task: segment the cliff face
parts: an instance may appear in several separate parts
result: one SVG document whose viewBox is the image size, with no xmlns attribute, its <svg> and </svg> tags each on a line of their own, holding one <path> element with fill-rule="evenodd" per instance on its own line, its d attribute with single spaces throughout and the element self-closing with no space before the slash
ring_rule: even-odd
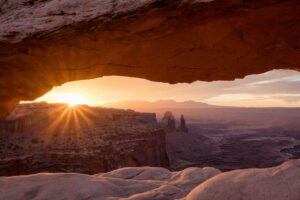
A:
<svg viewBox="0 0 300 200">
<path fill-rule="evenodd" d="M 91 174 L 108 171 L 122 167 L 133 166 L 158 166 L 167 167 L 169 163 L 166 151 L 165 140 L 165 132 L 159 128 L 156 122 L 155 114 L 147 113 L 138 113 L 128 110 L 119 110 L 99 108 L 93 108 L 85 106 L 81 106 L 70 108 L 64 105 L 33 104 L 19 106 L 6 121 L 2 123 L 0 145 L 0 175 L 9 175 L 24 174 L 40 172 L 78 172 Z"/>
<path fill-rule="evenodd" d="M 53 87 L 72 80 L 87 79 L 109 75 L 118 75 L 145 78 L 150 80 L 173 83 L 180 82 L 191 82 L 197 80 L 211 81 L 216 80 L 231 80 L 251 74 L 261 73 L 273 69 L 299 69 L 300 57 L 300 42 L 299 38 L 300 30 L 300 5 L 298 0 L 254 0 L 250 1 L 238 0 L 176 0 L 172 1 L 150 0 L 137 1 L 103 0 L 88 1 L 54 0 L 41 1 L 23 0 L 1 0 L 0 5 L 0 107 L 1 118 L 5 117 L 20 100 L 32 100 L 45 93 Z"/>
</svg>

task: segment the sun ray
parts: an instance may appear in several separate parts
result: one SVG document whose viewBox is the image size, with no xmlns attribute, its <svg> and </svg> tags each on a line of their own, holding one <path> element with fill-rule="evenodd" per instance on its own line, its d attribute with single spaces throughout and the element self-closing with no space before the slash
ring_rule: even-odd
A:
<svg viewBox="0 0 300 200">
<path fill-rule="evenodd" d="M 64 110 L 63 109 L 61 114 L 60 112 L 62 111 L 60 111 L 53 113 L 52 114 L 51 118 L 56 117 L 54 116 L 58 114 L 58 117 L 51 122 L 50 123 L 49 128 L 48 126 L 48 130 L 50 133 L 55 131 L 55 129 L 59 127 L 59 126 L 63 121 L 63 120 L 68 113 L 69 109 L 67 106 Z"/>
<path fill-rule="evenodd" d="M 78 113 L 83 119 L 87 124 L 87 125 L 91 125 L 92 123 L 91 117 L 92 118 L 93 118 L 97 116 L 95 112 L 88 109 L 83 106 L 79 106 L 81 107 L 78 107 Z"/>
<path fill-rule="evenodd" d="M 64 123 L 62 130 L 62 131 L 64 134 L 69 127 L 70 127 L 71 121 L 72 116 L 71 109 L 70 107 L 67 107 L 66 110 L 67 111 L 65 116 Z"/>
</svg>

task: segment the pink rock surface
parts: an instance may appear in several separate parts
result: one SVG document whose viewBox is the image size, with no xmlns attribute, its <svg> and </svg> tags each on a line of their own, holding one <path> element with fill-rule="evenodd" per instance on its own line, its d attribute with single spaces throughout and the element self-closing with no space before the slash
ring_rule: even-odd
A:
<svg viewBox="0 0 300 200">
<path fill-rule="evenodd" d="M 223 173 L 216 169 L 207 167 L 205 168 L 188 168 L 182 171 L 176 172 L 171 172 L 163 168 L 144 167 L 124 168 L 107 173 L 93 175 L 89 175 L 70 173 L 64 173 L 48 174 L 44 173 L 24 176 L 0 177 L 0 199 L 12 199 L 16 200 L 39 199 L 73 200 L 90 199 L 112 200 L 117 199 L 169 200 L 179 199 L 190 200 L 300 200 L 300 160 L 291 160 L 277 167 L 262 169 L 251 169 L 239 170 Z"/>
<path fill-rule="evenodd" d="M 118 199 L 165 199 L 175 199 L 184 197 L 190 190 L 204 181 L 221 172 L 213 168 L 189 168 L 179 172 L 171 172 L 163 168 L 141 167 L 139 168 L 125 168 L 102 174 L 90 175 L 66 173 L 60 173 L 52 174 L 44 173 L 24 176 L 4 177 L 0 178 L 0 199 L 12 199 L 16 200 L 39 199 L 60 200 L 99 199 L 107 200 Z"/>
</svg>

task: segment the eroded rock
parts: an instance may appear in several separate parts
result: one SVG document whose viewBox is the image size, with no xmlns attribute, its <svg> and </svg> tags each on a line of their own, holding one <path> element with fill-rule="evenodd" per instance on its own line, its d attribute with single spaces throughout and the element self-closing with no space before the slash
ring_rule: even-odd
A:
<svg viewBox="0 0 300 200">
<path fill-rule="evenodd" d="M 300 177 L 300 160 L 290 160 L 279 166 L 271 168 L 261 169 L 253 169 L 237 170 L 221 174 L 201 184 L 197 187 L 187 196 L 186 200 L 212 200 L 210 199 L 219 200 L 238 200 L 242 199 L 253 200 L 263 200 L 267 199 L 278 200 L 298 200 L 300 197 L 300 182 L 298 181 Z"/>
<path fill-rule="evenodd" d="M 236 170 L 229 172 L 222 173 L 218 170 L 213 168 L 188 168 L 182 171 L 172 172 L 162 168 L 152 168 L 148 167 L 132 168 L 125 168 L 102 174 L 97 174 L 92 176 L 81 174 L 69 174 L 65 173 L 49 174 L 44 173 L 25 176 L 5 177 L 0 177 L 0 199 L 12 199 L 16 200 L 31 199 L 70 199 L 75 200 L 93 198 L 107 200 L 123 199 L 128 200 L 140 199 L 145 200 L 171 200 L 175 199 L 198 200 L 238 200 L 242 199 L 253 200 L 263 200 L 267 199 L 278 200 L 298 200 L 300 196 L 300 160 L 291 160 L 277 167 L 262 169 L 252 169 Z"/>
<path fill-rule="evenodd" d="M 166 111 L 161 121 L 161 123 L 160 123 L 163 128 L 170 130 L 175 130 L 176 128 L 176 121 L 172 113 L 173 112 L 168 111 L 167 113 Z"/>
<path fill-rule="evenodd" d="M 171 172 L 162 168 L 141 167 L 139 168 L 126 168 L 113 171 L 109 173 L 99 174 L 91 176 L 80 174 L 65 174 L 61 173 L 57 174 L 38 174 L 26 176 L 4 177 L 0 178 L 0 199 L 11 199 L 18 200 L 39 198 L 40 199 L 70 199 L 75 200 L 92 198 L 93 199 L 110 200 L 125 199 L 164 200 L 172 200 L 182 198 L 192 189 L 199 184 L 221 172 L 213 168 L 190 168 L 177 172 Z"/>
<path fill-rule="evenodd" d="M 135 166 L 152 166 L 169 167 L 169 162 L 166 150 L 165 137 L 165 133 L 158 125 L 156 121 L 156 115 L 153 113 L 140 113 L 129 110 L 123 110 L 83 106 L 69 107 L 63 104 L 54 104 L 39 103 L 35 104 L 27 104 L 19 105 L 11 115 L 4 121 L 0 125 L 0 176 L 27 174 L 42 172 L 73 172 L 93 174 L 101 172 L 105 172 L 122 167 Z"/>
</svg>

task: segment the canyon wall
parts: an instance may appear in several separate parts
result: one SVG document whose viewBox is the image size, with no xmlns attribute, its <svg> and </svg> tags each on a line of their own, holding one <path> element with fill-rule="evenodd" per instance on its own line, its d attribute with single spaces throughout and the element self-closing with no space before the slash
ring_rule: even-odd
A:
<svg viewBox="0 0 300 200">
<path fill-rule="evenodd" d="M 157 124 L 155 114 L 149 113 L 139 113 L 129 110 L 121 110 L 101 108 L 94 108 L 86 106 L 69 107 L 65 105 L 57 104 L 53 105 L 42 103 L 40 104 L 31 104 L 21 105 L 1 124 L 0 153 L 0 175 L 9 175 L 26 174 L 40 172 L 78 172 L 91 174 L 108 171 L 122 167 L 135 166 L 155 166 L 168 167 L 169 163 L 168 157 L 166 152 L 165 133 Z"/>
<path fill-rule="evenodd" d="M 150 80 L 173 83 L 182 82 L 225 80 L 230 80 L 275 69 L 288 69 L 299 70 L 300 60 L 300 42 L 299 38 L 300 30 L 300 5 L 298 0 L 254 0 L 250 1 L 238 0 L 173 0 L 144 0 L 139 1 L 101 0 L 89 1 L 49 0 L 45 1 L 19 0 L 1 1 L 0 2 L 0 113 L 2 120 L 15 107 L 20 100 L 32 100 L 48 92 L 51 88 L 72 80 L 89 79 L 103 76 L 116 75 L 145 78 Z"/>
</svg>

